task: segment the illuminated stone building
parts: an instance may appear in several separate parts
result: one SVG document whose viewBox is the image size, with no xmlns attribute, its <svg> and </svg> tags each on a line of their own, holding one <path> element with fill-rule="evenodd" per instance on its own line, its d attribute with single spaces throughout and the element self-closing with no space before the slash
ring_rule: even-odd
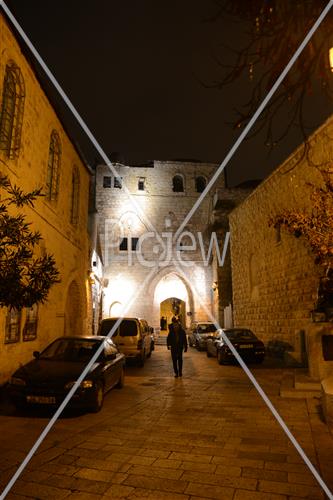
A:
<svg viewBox="0 0 333 500">
<path fill-rule="evenodd" d="M 98 166 L 96 172 L 96 206 L 98 214 L 98 226 L 102 244 L 104 265 L 104 275 L 109 284 L 104 290 L 103 313 L 104 317 L 118 315 L 124 312 L 131 295 L 144 283 L 138 297 L 125 314 L 131 316 L 146 318 L 150 324 L 156 328 L 160 328 L 160 319 L 163 315 L 169 324 L 173 315 L 179 315 L 184 326 L 195 320 L 208 320 L 206 308 L 214 314 L 214 283 L 212 267 L 213 252 L 208 256 L 210 235 L 207 229 L 212 218 L 214 195 L 217 187 L 223 190 L 225 185 L 222 174 L 214 188 L 205 198 L 184 229 L 185 233 L 173 246 L 172 251 L 168 257 L 163 252 L 156 237 L 156 233 L 162 234 L 162 239 L 165 243 L 170 235 L 174 235 L 217 168 L 217 164 L 188 161 L 153 161 L 139 166 L 113 165 L 117 172 L 113 172 L 106 166 Z M 191 265 L 184 267 L 179 264 L 180 259 Z M 223 242 L 219 241 L 219 247 L 222 254 Z M 188 251 L 190 244 L 193 249 Z M 199 302 L 196 295 L 200 296 Z"/>
<path fill-rule="evenodd" d="M 30 359 L 34 350 L 40 350 L 50 341 L 63 334 L 82 334 L 87 332 L 88 318 L 92 320 L 87 308 L 90 303 L 89 271 L 88 206 L 90 172 L 65 130 L 34 72 L 3 16 L 0 16 L 0 94 L 1 98 L 0 119 L 0 167 L 2 174 L 8 175 L 13 184 L 17 184 L 25 191 L 30 191 L 38 187 L 44 187 L 45 197 L 37 200 L 33 209 L 26 208 L 27 221 L 32 223 L 32 229 L 40 231 L 46 251 L 54 255 L 61 279 L 61 283 L 53 285 L 46 304 L 19 312 L 0 309 L 0 384 L 4 382 L 17 367 Z"/>
</svg>

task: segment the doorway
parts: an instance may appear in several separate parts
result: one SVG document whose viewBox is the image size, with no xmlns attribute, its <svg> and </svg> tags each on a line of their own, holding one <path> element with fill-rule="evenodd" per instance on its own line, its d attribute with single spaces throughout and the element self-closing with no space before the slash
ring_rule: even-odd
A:
<svg viewBox="0 0 333 500">
<path fill-rule="evenodd" d="M 168 329 L 168 326 L 171 322 L 173 316 L 179 318 L 181 324 L 184 329 L 186 328 L 186 305 L 184 301 L 175 297 L 171 297 L 161 301 L 160 305 L 161 333 L 167 333 Z"/>
</svg>

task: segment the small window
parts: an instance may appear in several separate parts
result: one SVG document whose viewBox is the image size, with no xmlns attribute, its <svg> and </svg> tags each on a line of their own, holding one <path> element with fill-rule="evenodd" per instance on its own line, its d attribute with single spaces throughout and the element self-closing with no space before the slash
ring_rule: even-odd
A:
<svg viewBox="0 0 333 500">
<path fill-rule="evenodd" d="M 173 182 L 172 180 L 173 188 L 172 186 L 173 192 L 184 192 L 184 188 L 183 177 L 179 175 L 177 175 L 173 177 Z"/>
<path fill-rule="evenodd" d="M 59 186 L 60 166 L 61 152 L 61 148 L 60 139 L 58 134 L 54 129 L 51 134 L 49 148 L 49 153 L 47 170 L 46 189 L 46 195 L 49 200 L 57 200 L 58 196 Z"/>
<path fill-rule="evenodd" d="M 114 188 L 116 188 L 121 189 L 122 187 L 122 177 L 114 177 Z"/>
<path fill-rule="evenodd" d="M 196 192 L 201 193 L 205 190 L 206 186 L 206 179 L 202 176 L 200 176 L 195 179 Z"/>
<path fill-rule="evenodd" d="M 111 176 L 104 176 L 103 179 L 103 188 L 111 188 Z"/>
<path fill-rule="evenodd" d="M 6 318 L 5 335 L 5 343 L 17 343 L 20 339 L 21 313 L 21 312 L 16 309 L 12 308 L 11 310 L 8 310 Z"/>
<path fill-rule="evenodd" d="M 128 239 L 126 236 L 125 239 L 124 237 L 120 243 L 119 248 L 120 251 L 127 251 L 128 249 Z"/>
<path fill-rule="evenodd" d="M 25 90 L 25 86 L 21 71 L 15 63 L 10 62 L 6 67 L 3 85 L 2 99 L 0 121 L 0 149 L 6 152 L 6 154 L 10 159 L 14 159 L 18 157 L 21 143 L 21 136 L 24 108 Z"/>
<path fill-rule="evenodd" d="M 331 335 L 322 335 L 322 349 L 324 361 L 333 361 L 333 336 Z"/>
<path fill-rule="evenodd" d="M 23 341 L 28 341 L 35 340 L 37 337 L 37 331 L 38 311 L 38 307 L 39 306 L 35 305 L 30 308 L 26 308 L 26 318 L 24 327 L 23 332 Z"/>
<path fill-rule="evenodd" d="M 137 249 L 139 238 L 137 237 L 133 237 L 135 238 L 131 238 L 131 249 L 132 251 L 136 251 Z"/>
<path fill-rule="evenodd" d="M 80 180 L 79 171 L 77 167 L 74 167 L 72 174 L 72 186 L 71 205 L 71 209 L 70 220 L 73 225 L 77 225 L 78 224 L 79 216 L 79 202 L 80 184 Z"/>
<path fill-rule="evenodd" d="M 140 179 L 139 177 L 138 184 L 138 190 L 143 191 L 145 190 L 145 178 L 141 177 Z"/>
</svg>

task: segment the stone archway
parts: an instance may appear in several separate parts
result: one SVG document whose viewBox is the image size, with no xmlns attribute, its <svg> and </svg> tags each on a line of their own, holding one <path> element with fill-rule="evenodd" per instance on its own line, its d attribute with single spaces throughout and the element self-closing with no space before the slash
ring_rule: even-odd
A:
<svg viewBox="0 0 333 500">
<path fill-rule="evenodd" d="M 175 304 L 176 300 L 179 304 L 179 315 L 184 328 L 188 327 L 194 316 L 194 305 L 193 296 L 188 284 L 173 270 L 166 270 L 163 274 L 156 277 L 154 282 L 150 285 L 154 287 L 153 292 L 153 322 L 154 326 L 160 327 L 160 322 L 161 316 L 166 316 L 167 323 L 170 323 L 172 316 L 176 315 Z"/>
<path fill-rule="evenodd" d="M 160 303 L 160 318 L 166 318 L 164 323 L 166 327 L 164 330 L 167 330 L 167 325 L 171 324 L 172 317 L 177 317 L 180 321 L 184 329 L 186 326 L 186 301 L 182 300 L 175 297 L 171 297 L 164 300 Z M 162 323 L 161 325 L 161 331 L 162 329 Z"/>
<path fill-rule="evenodd" d="M 109 317 L 117 317 L 122 315 L 123 311 L 123 307 L 124 307 L 122 303 L 118 301 L 114 301 L 110 306 L 109 311 Z"/>
<path fill-rule="evenodd" d="M 73 280 L 70 284 L 68 288 L 65 309 L 65 320 L 64 335 L 83 335 L 83 313 L 82 300 L 79 287 L 77 281 Z"/>
</svg>

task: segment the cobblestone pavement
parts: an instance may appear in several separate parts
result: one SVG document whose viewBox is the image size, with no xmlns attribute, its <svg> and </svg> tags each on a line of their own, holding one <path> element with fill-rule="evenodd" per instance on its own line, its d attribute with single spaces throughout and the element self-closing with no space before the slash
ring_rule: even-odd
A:
<svg viewBox="0 0 333 500">
<path fill-rule="evenodd" d="M 59 420 L 8 495 L 7 499 L 72 499 L 89 500 L 113 498 L 170 500 L 231 499 L 235 500 L 322 499 L 325 495 L 239 366 L 219 366 L 216 361 L 192 349 L 184 356 L 184 378 L 175 379 L 172 374 L 170 354 L 163 345 L 157 347 L 143 369 L 131 366 L 126 369 L 125 387 L 121 390 L 114 389 L 106 397 L 103 409 L 99 414 L 67 414 Z M 253 366 L 254 374 L 309 457 L 333 491 L 333 437 L 321 419 L 318 399 L 300 400 L 281 399 L 278 395 L 283 369 L 263 366 Z M 52 415 L 30 411 L 24 414 L 16 413 L 10 405 L 3 404 L 0 413 L 0 453 L 1 492 Z"/>
</svg>

